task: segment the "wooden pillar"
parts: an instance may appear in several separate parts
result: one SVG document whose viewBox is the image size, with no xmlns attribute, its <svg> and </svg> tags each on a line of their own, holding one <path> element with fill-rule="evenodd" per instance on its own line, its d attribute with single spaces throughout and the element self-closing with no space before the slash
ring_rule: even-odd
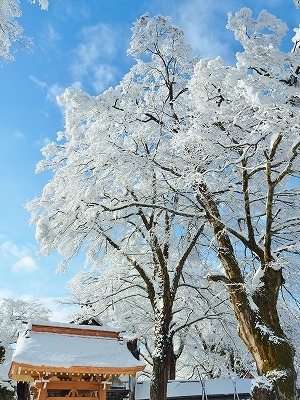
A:
<svg viewBox="0 0 300 400">
<path fill-rule="evenodd" d="M 101 382 L 99 386 L 99 399 L 102 400 L 106 400 L 106 384 Z"/>
<path fill-rule="evenodd" d="M 42 385 L 44 386 L 40 389 L 39 388 L 39 393 L 37 399 L 38 400 L 45 400 L 46 398 L 47 393 L 47 389 L 46 385 Z"/>
</svg>

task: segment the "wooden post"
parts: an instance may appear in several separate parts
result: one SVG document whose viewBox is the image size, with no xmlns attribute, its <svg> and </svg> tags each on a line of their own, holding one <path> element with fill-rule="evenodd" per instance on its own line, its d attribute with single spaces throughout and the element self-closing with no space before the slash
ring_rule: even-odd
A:
<svg viewBox="0 0 300 400">
<path fill-rule="evenodd" d="M 39 388 L 39 393 L 37 399 L 38 400 L 45 400 L 46 398 L 47 393 L 47 389 L 46 385 L 42 385 L 44 386 L 40 389 Z"/>
<path fill-rule="evenodd" d="M 99 399 L 102 400 L 106 400 L 106 384 L 101 382 L 99 386 Z"/>
</svg>

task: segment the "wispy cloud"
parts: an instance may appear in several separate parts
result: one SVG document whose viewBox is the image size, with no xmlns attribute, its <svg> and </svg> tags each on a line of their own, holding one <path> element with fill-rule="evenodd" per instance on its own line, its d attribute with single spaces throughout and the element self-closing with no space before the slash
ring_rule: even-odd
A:
<svg viewBox="0 0 300 400">
<path fill-rule="evenodd" d="M 64 0 L 64 1 L 56 3 L 57 2 L 53 2 L 52 6 L 54 7 L 56 13 L 60 19 L 64 20 L 68 18 L 71 18 L 75 20 L 86 20 L 90 15 L 90 11 L 88 6 L 87 8 L 86 0 L 76 0 L 76 2 L 73 0 Z"/>
<path fill-rule="evenodd" d="M 115 30 L 110 26 L 103 23 L 96 24 L 98 25 L 84 27 L 79 34 L 80 41 L 76 48 L 73 51 L 73 61 L 70 67 L 74 80 L 81 82 L 86 79 L 90 82 L 96 91 L 102 91 L 114 82 L 117 73 L 117 69 L 111 62 L 117 53 L 117 44 L 118 42 Z"/>
<path fill-rule="evenodd" d="M 55 83 L 55 84 L 49 87 L 47 87 L 47 94 L 46 96 L 47 100 L 51 101 L 55 103 L 57 103 L 57 96 L 58 96 L 62 95 L 65 90 L 65 88 L 57 83 Z"/>
<path fill-rule="evenodd" d="M 45 35 L 48 41 L 49 42 L 53 44 L 61 40 L 61 36 L 60 34 L 54 27 L 50 22 L 46 27 L 46 28 L 44 32 L 44 37 Z"/>
<path fill-rule="evenodd" d="M 111 65 L 105 64 L 99 64 L 94 70 L 94 81 L 93 86 L 95 90 L 99 93 L 108 88 L 108 86 L 114 82 L 117 72 L 117 68 Z"/>
<path fill-rule="evenodd" d="M 33 75 L 30 75 L 29 77 L 31 81 L 35 83 L 38 87 L 43 88 L 47 88 L 48 86 L 49 85 L 45 82 L 40 80 L 40 79 Z"/>
<path fill-rule="evenodd" d="M 31 254 L 32 250 L 25 246 L 19 246 L 11 241 L 5 241 L 0 244 L 0 254 L 4 257 L 8 259 L 8 263 L 10 264 L 12 272 L 17 273 L 15 274 L 30 273 L 36 271 L 38 267 L 34 259 Z"/>
<path fill-rule="evenodd" d="M 47 137 L 43 137 L 41 140 L 37 140 L 35 141 L 35 145 L 39 147 L 40 148 L 46 147 L 45 146 L 53 141 L 51 138 Z"/>
<path fill-rule="evenodd" d="M 213 58 L 220 55 L 228 61 L 228 54 L 232 53 L 230 47 L 232 42 L 226 39 L 226 35 L 231 33 L 226 31 L 227 15 L 230 1 L 223 5 L 212 1 L 208 2 L 204 2 L 201 0 L 189 0 L 191 1 L 186 1 L 176 8 L 175 15 L 180 26 L 184 31 L 195 52 L 204 58 Z"/>
<path fill-rule="evenodd" d="M 59 48 L 58 44 L 62 39 L 62 37 L 58 30 L 50 23 L 48 23 L 43 26 L 42 30 L 41 30 L 39 43 L 41 48 L 44 52 L 46 57 L 50 49 L 56 53 L 58 52 L 59 54 Z"/>
<path fill-rule="evenodd" d="M 60 95 L 64 92 L 65 88 L 61 85 L 57 83 L 56 83 L 52 85 L 51 86 L 47 83 L 41 80 L 35 76 L 34 75 L 30 75 L 29 77 L 31 81 L 35 83 L 38 87 L 46 90 L 46 99 L 52 102 L 56 103 L 56 97 Z"/>
<path fill-rule="evenodd" d="M 165 4 L 159 0 L 153 0 L 151 3 L 150 11 L 155 12 L 154 8 L 158 8 L 163 15 L 168 15 L 172 17 L 174 23 L 184 31 L 188 42 L 192 45 L 195 54 L 199 55 L 204 58 L 214 58 L 220 55 L 227 62 L 231 62 L 234 60 L 235 50 L 233 47 L 233 34 L 226 29 L 228 16 L 228 12 L 236 10 L 242 2 L 238 0 L 229 0 L 222 2 L 195 0 L 186 0 L 180 2 L 176 0 L 170 0 Z"/>
<path fill-rule="evenodd" d="M 21 141 L 25 140 L 25 136 L 24 133 L 19 130 L 17 130 L 14 132 L 14 136 L 17 137 L 15 138 Z"/>
<path fill-rule="evenodd" d="M 35 271 L 39 268 L 38 267 L 36 263 L 32 257 L 27 255 L 18 260 L 17 262 L 12 265 L 12 270 L 13 272 L 18 274 L 21 273 L 30 273 Z"/>
</svg>

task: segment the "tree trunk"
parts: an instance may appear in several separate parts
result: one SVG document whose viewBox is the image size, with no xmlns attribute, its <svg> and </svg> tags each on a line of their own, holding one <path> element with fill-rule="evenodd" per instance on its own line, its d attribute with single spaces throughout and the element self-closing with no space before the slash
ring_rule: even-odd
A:
<svg viewBox="0 0 300 400">
<path fill-rule="evenodd" d="M 17 385 L 17 399 L 20 400 L 29 400 L 30 396 L 29 383 L 25 382 L 18 382 Z"/>
<path fill-rule="evenodd" d="M 170 340 L 169 335 L 163 334 L 158 341 L 158 343 L 154 352 L 153 361 L 153 365 L 151 382 L 150 387 L 150 400 L 167 400 L 167 384 L 170 377 L 171 370 L 170 366 L 172 365 L 171 358 L 171 354 L 175 352 L 173 352 L 172 342 Z"/>
<path fill-rule="evenodd" d="M 239 334 L 251 353 L 255 361 L 259 378 L 257 384 L 253 391 L 252 396 L 254 400 L 296 400 L 296 374 L 294 366 L 294 349 L 285 336 L 281 328 L 276 308 L 276 301 L 270 302 L 271 294 L 268 296 L 267 290 L 260 289 L 259 295 L 253 295 L 253 304 L 256 305 L 251 307 L 245 289 L 241 287 L 238 291 L 234 287 L 230 287 L 229 290 L 231 299 L 238 322 Z"/>
<path fill-rule="evenodd" d="M 164 297 L 164 306 L 162 310 L 156 310 L 155 315 L 155 347 L 152 358 L 153 360 L 153 365 L 152 376 L 150 386 L 150 400 L 167 400 L 167 386 L 170 369 L 170 356 L 173 351 L 172 340 L 170 336 L 170 324 L 172 319 L 171 304 L 168 298 Z"/>
<path fill-rule="evenodd" d="M 152 377 L 150 387 L 150 400 L 166 400 L 167 396 L 167 392 L 168 372 L 169 372 L 167 355 L 161 355 L 153 358 L 153 364 Z"/>
<path fill-rule="evenodd" d="M 176 378 L 176 367 L 177 355 L 175 354 L 173 344 L 170 344 L 169 355 L 169 362 L 168 379 L 171 380 L 175 380 Z"/>
<path fill-rule="evenodd" d="M 238 323 L 239 335 L 251 353 L 255 361 L 260 379 L 252 394 L 254 400 L 296 400 L 296 374 L 294 364 L 294 348 L 283 333 L 276 308 L 279 290 L 283 280 L 281 270 L 277 271 L 269 267 L 261 256 L 261 266 L 262 274 L 261 283 L 252 296 L 247 293 L 244 279 L 229 236 L 224 226 L 220 221 L 221 217 L 215 203 L 207 195 L 207 202 L 209 210 L 207 217 L 211 224 L 218 243 L 218 256 L 221 261 L 227 276 L 220 276 L 210 277 L 211 280 L 220 280 L 226 284 Z"/>
<path fill-rule="evenodd" d="M 177 357 L 174 351 L 173 343 L 171 337 L 166 332 L 160 335 L 161 339 L 157 341 L 157 346 L 154 353 L 158 355 L 153 357 L 153 366 L 151 383 L 150 388 L 150 400 L 167 400 L 167 386 L 168 380 L 175 380 L 176 372 L 176 365 Z M 167 328 L 167 332 L 170 330 Z"/>
</svg>

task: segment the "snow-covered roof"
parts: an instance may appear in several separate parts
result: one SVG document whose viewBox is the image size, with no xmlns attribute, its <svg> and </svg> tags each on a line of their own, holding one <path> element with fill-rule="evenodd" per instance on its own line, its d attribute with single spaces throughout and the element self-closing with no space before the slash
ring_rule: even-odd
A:
<svg viewBox="0 0 300 400">
<path fill-rule="evenodd" d="M 249 394 L 251 387 L 251 379 L 214 379 L 203 381 L 206 395 L 233 395 L 235 392 L 239 394 Z M 200 381 L 169 381 L 167 388 L 167 396 L 170 398 L 193 396 L 198 396 L 202 394 L 202 385 Z M 144 381 L 142 382 L 137 382 L 135 390 L 135 400 L 145 400 L 149 399 L 150 393 L 150 381 Z"/>
<path fill-rule="evenodd" d="M 73 324 L 62 324 L 52 323 L 40 325 L 32 323 L 28 325 L 28 329 L 20 333 L 17 342 L 15 351 L 12 358 L 11 374 L 16 381 L 21 372 L 13 372 L 22 369 L 22 374 L 31 368 L 37 370 L 50 371 L 58 371 L 77 370 L 98 373 L 131 373 L 135 373 L 139 370 L 144 370 L 145 364 L 135 358 L 128 349 L 126 340 L 114 335 L 112 336 L 111 332 L 105 332 L 102 327 L 90 329 L 90 326 L 77 326 Z"/>
<path fill-rule="evenodd" d="M 32 332 L 28 333 L 24 332 L 19 336 L 14 354 L 12 360 L 19 363 L 28 364 L 35 366 L 44 366 L 63 367 L 68 368 L 72 366 L 112 367 L 127 367 L 142 366 L 144 364 L 134 358 L 127 348 L 126 342 L 122 340 L 109 338 L 61 334 L 38 332 Z"/>
</svg>

